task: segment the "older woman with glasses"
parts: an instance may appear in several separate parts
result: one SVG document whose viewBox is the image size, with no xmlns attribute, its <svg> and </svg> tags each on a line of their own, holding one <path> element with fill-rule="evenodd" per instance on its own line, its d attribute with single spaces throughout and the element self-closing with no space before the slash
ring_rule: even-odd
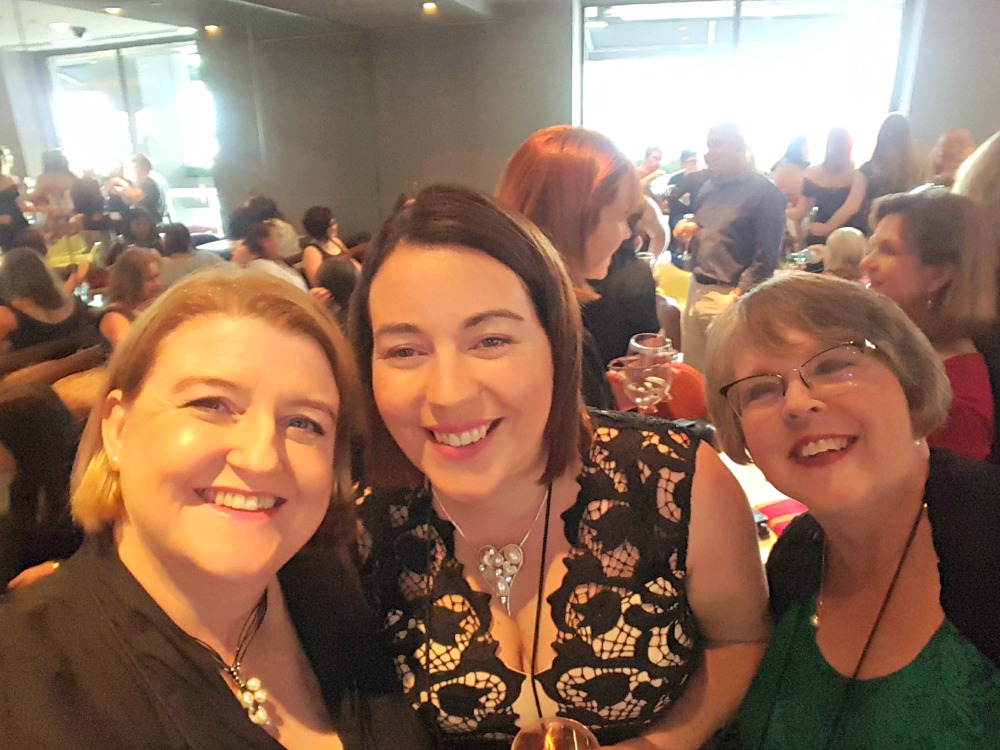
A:
<svg viewBox="0 0 1000 750">
<path fill-rule="evenodd" d="M 927 447 L 926 437 L 946 420 L 951 393 L 941 362 L 925 337 L 896 305 L 854 283 L 806 274 L 777 278 L 760 285 L 718 318 L 710 335 L 707 378 L 709 405 L 723 449 L 738 463 L 754 462 L 774 486 L 805 503 L 810 511 L 788 526 L 767 564 L 776 631 L 739 715 L 744 748 L 919 747 L 994 748 L 1000 735 L 1000 628 L 993 613 L 1000 593 L 1000 478 L 992 467 Z"/>
</svg>

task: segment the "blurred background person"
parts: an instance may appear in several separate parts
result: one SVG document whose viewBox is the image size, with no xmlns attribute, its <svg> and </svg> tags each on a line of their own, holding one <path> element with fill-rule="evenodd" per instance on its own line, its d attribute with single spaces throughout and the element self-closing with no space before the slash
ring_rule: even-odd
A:
<svg viewBox="0 0 1000 750">
<path fill-rule="evenodd" d="M 876 229 L 871 241 L 871 249 L 860 265 L 873 290 L 894 300 L 930 340 L 948 375 L 953 395 L 946 425 L 928 435 L 928 445 L 946 448 L 979 461 L 991 454 L 995 431 L 995 406 L 985 359 L 976 349 L 972 339 L 988 331 L 997 321 L 997 252 L 991 245 L 979 207 L 970 199 L 938 187 L 913 193 L 887 196 L 875 204 L 872 216 Z"/>
<path fill-rule="evenodd" d="M 969 130 L 959 128 L 945 131 L 938 139 L 932 151 L 930 166 L 930 182 L 936 185 L 949 187 L 953 185 L 958 170 L 966 159 L 975 151 L 976 145 Z"/>
<path fill-rule="evenodd" d="M 0 251 L 8 250 L 15 246 L 12 241 L 20 232 L 28 228 L 29 224 L 22 211 L 25 205 L 25 200 L 21 197 L 19 184 L 12 175 L 13 159 L 10 150 L 5 146 L 0 145 Z"/>
<path fill-rule="evenodd" d="M 807 167 L 803 177 L 804 210 L 814 223 L 826 224 L 845 203 L 856 181 L 861 185 L 862 175 L 856 172 L 852 156 L 853 143 L 850 134 L 845 128 L 836 127 L 829 130 L 823 161 Z M 826 235 L 810 234 L 807 227 L 804 242 L 806 246 L 822 244 L 826 241 Z"/>
<path fill-rule="evenodd" d="M 168 287 L 187 275 L 202 269 L 213 267 L 226 262 L 217 254 L 207 251 L 197 250 L 191 246 L 191 236 L 189 230 L 182 224 L 174 223 L 163 226 L 163 252 L 159 270 L 160 282 L 164 287 Z"/>
<path fill-rule="evenodd" d="M 123 252 L 110 271 L 107 292 L 107 305 L 98 316 L 98 327 L 110 350 L 114 349 L 129 331 L 137 316 L 153 302 L 163 289 L 160 279 L 160 256 L 149 249 L 134 247 Z"/>
<path fill-rule="evenodd" d="M 854 228 L 843 227 L 830 234 L 823 249 L 823 273 L 852 281 L 861 281 L 863 277 L 861 262 L 868 253 L 869 245 L 868 240 L 861 231 Z"/>
<path fill-rule="evenodd" d="M 870 236 L 874 228 L 869 223 L 869 216 L 873 202 L 881 196 L 910 190 L 920 182 L 909 121 L 902 113 L 895 112 L 888 115 L 880 127 L 871 159 L 858 168 L 849 193 L 841 207 L 825 222 L 812 221 L 806 229 L 810 237 L 822 237 L 845 225 L 854 226 Z"/>
<path fill-rule="evenodd" d="M 587 280 L 605 278 L 614 252 L 632 235 L 627 219 L 640 207 L 642 194 L 635 168 L 609 138 L 593 130 L 559 125 L 537 131 L 519 146 L 506 165 L 496 189 L 496 201 L 506 208 L 523 214 L 544 232 L 560 255 L 581 303 L 589 302 L 598 296 Z M 583 392 L 586 405 L 611 409 L 615 407 L 614 398 L 605 376 L 605 369 L 597 343 L 585 328 L 584 343 Z"/>
</svg>

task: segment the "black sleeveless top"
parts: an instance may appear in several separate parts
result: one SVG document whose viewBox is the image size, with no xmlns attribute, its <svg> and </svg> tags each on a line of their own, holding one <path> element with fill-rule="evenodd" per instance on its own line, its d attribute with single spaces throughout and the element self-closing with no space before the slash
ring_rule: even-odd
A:
<svg viewBox="0 0 1000 750">
<path fill-rule="evenodd" d="M 35 318 L 12 306 L 8 308 L 15 314 L 17 326 L 8 336 L 13 349 L 19 349 L 67 337 L 78 337 L 82 346 L 94 343 L 93 327 L 86 306 L 78 299 L 74 299 L 75 306 L 73 311 L 65 320 L 55 323 L 49 323 Z"/>
<path fill-rule="evenodd" d="M 561 516 L 570 546 L 563 583 L 547 597 L 541 616 L 553 618 L 558 633 L 552 668 L 535 676 L 544 712 L 575 719 L 591 727 L 603 746 L 635 736 L 661 717 L 681 694 L 700 661 L 700 638 L 684 586 L 691 488 L 697 439 L 684 429 L 662 420 L 630 414 L 594 411 L 592 417 L 594 432 L 591 449 L 578 480 L 581 487 L 576 503 Z M 497 655 L 498 645 L 490 631 L 492 617 L 488 594 L 471 590 L 454 555 L 454 526 L 434 513 L 427 489 L 382 494 L 366 493 L 359 506 L 361 575 L 388 637 L 397 672 L 410 702 L 448 747 L 507 748 L 518 730 L 515 704 L 530 684 L 525 675 L 506 666 Z"/>
</svg>

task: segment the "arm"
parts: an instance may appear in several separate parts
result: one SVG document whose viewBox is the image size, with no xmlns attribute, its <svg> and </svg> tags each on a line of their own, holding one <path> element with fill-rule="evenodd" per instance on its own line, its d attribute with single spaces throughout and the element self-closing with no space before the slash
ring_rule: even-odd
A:
<svg viewBox="0 0 1000 750">
<path fill-rule="evenodd" d="M 0 306 L 0 352 L 5 349 L 4 345 L 9 335 L 15 331 L 17 327 L 17 321 L 16 317 L 11 309 L 5 306 Z"/>
<path fill-rule="evenodd" d="M 826 236 L 835 230 L 845 225 L 860 209 L 866 195 L 868 180 L 860 170 L 855 170 L 854 177 L 850 191 L 845 201 L 830 218 L 827 222 L 812 222 L 807 229 L 810 235 Z"/>
<path fill-rule="evenodd" d="M 104 315 L 100 323 L 99 330 L 103 337 L 111 344 L 112 348 L 116 347 L 118 342 L 123 338 L 130 328 L 131 322 L 123 315 L 117 312 L 111 312 Z"/>
<path fill-rule="evenodd" d="M 302 270 L 308 282 L 310 287 L 314 287 L 316 283 L 316 275 L 323 260 L 321 250 L 314 245 L 307 245 L 302 252 L 302 260 L 301 262 Z"/>
<path fill-rule="evenodd" d="M 776 268 L 786 228 L 786 222 L 784 200 L 780 192 L 774 186 L 769 186 L 756 207 L 754 220 L 753 255 L 751 263 L 742 273 L 736 291 L 737 295 L 743 294 L 758 283 L 770 277 Z"/>
<path fill-rule="evenodd" d="M 637 227 L 647 234 L 649 238 L 649 244 L 648 251 L 658 256 L 666 245 L 667 239 L 662 214 L 652 199 L 646 197 L 644 200 L 640 219 Z"/>
<path fill-rule="evenodd" d="M 736 711 L 763 655 L 770 632 L 767 610 L 767 592 L 750 507 L 738 483 L 708 444 L 703 442 L 698 447 L 696 469 L 692 489 L 687 570 L 688 596 L 706 643 L 702 663 L 685 690 L 664 718 L 638 738 L 618 744 L 619 750 L 675 750 L 700 748 Z"/>
</svg>

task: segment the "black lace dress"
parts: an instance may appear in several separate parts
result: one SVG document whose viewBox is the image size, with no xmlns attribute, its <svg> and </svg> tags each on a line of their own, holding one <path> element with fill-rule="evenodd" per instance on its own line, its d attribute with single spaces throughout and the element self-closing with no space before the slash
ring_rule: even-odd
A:
<svg viewBox="0 0 1000 750">
<path fill-rule="evenodd" d="M 683 429 L 665 421 L 619 413 L 593 412 L 594 438 L 579 480 L 581 487 L 576 503 L 561 516 L 571 553 L 564 559 L 568 571 L 560 586 L 546 598 L 541 617 L 552 617 L 558 633 L 552 667 L 536 675 L 536 687 L 551 711 L 591 726 L 603 746 L 636 736 L 665 713 L 682 692 L 699 663 L 700 647 L 696 623 L 685 592 L 686 556 L 692 480 L 697 439 Z M 403 689 L 422 718 L 439 734 L 445 746 L 467 748 L 507 748 L 518 729 L 515 702 L 532 685 L 525 675 L 507 667 L 497 655 L 498 645 L 490 631 L 492 617 L 487 594 L 471 590 L 454 555 L 454 526 L 433 512 L 429 491 L 366 495 L 359 507 L 361 565 L 366 585 L 381 615 Z"/>
</svg>

